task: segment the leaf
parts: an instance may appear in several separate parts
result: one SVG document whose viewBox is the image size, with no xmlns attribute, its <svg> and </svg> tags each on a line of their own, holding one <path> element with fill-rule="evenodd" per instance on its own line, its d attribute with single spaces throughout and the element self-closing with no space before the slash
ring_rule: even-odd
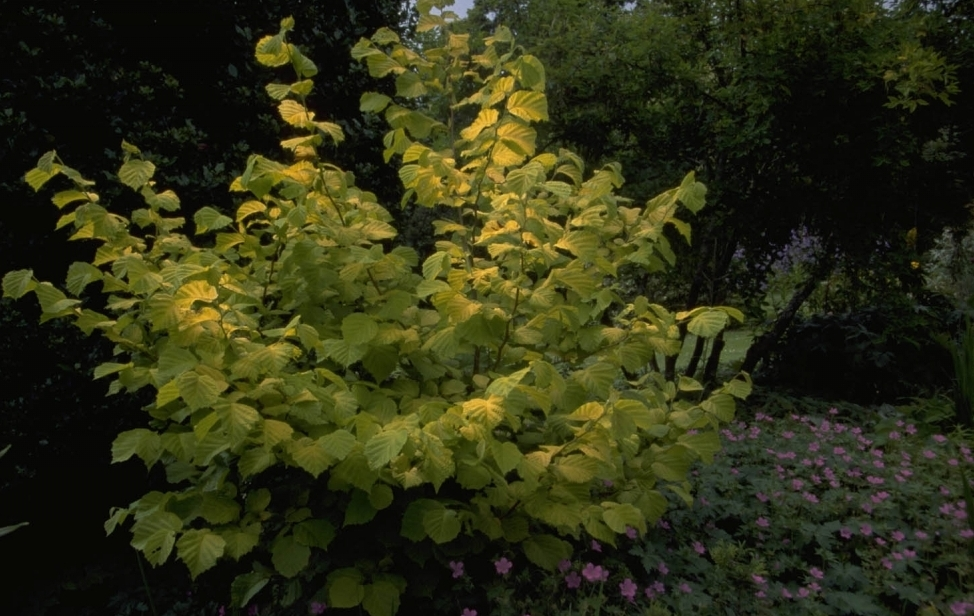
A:
<svg viewBox="0 0 974 616">
<path fill-rule="evenodd" d="M 505 475 L 514 470 L 523 459 L 523 454 L 514 443 L 510 442 L 501 443 L 496 441 L 492 441 L 491 446 L 491 453 L 502 474 Z"/>
<path fill-rule="evenodd" d="M 179 288 L 174 297 L 175 304 L 184 308 L 190 308 L 195 301 L 211 302 L 217 299 L 218 295 L 217 289 L 205 281 L 201 280 L 195 280 L 187 283 Z"/>
<path fill-rule="evenodd" d="M 278 573 L 288 578 L 294 577 L 307 567 L 312 552 L 309 547 L 298 542 L 292 534 L 278 536 L 272 547 L 272 562 Z"/>
<path fill-rule="evenodd" d="M 199 362 L 197 358 L 191 351 L 179 347 L 172 343 L 168 343 L 159 355 L 156 378 L 161 382 L 166 382 L 175 377 L 196 367 Z"/>
<path fill-rule="evenodd" d="M 274 36 L 268 35 L 263 37 L 257 42 L 255 54 L 257 61 L 264 66 L 273 67 L 281 66 L 289 61 L 288 51 L 283 42 L 283 36 L 279 34 Z"/>
<path fill-rule="evenodd" d="M 160 457 L 162 450 L 161 437 L 155 432 L 145 429 L 133 429 L 119 434 L 113 442 L 112 447 L 112 463 L 118 463 L 129 459 L 134 455 L 138 455 L 149 467 Z"/>
<path fill-rule="evenodd" d="M 345 568 L 331 572 L 328 576 L 328 594 L 330 607 L 337 608 L 353 608 L 361 603 L 365 593 L 362 583 L 362 574 L 355 568 Z"/>
<path fill-rule="evenodd" d="M 727 313 L 720 310 L 708 309 L 693 317 L 688 324 L 687 328 L 689 332 L 695 335 L 706 338 L 711 338 L 715 336 L 724 329 L 728 322 L 728 317 Z"/>
<path fill-rule="evenodd" d="M 330 545 L 336 534 L 335 528 L 329 521 L 322 519 L 309 519 L 296 524 L 293 529 L 295 540 L 303 545 L 319 548 L 324 550 Z"/>
<path fill-rule="evenodd" d="M 24 177 L 25 180 L 36 192 L 49 180 L 59 173 L 60 169 L 56 166 L 53 166 L 51 171 L 46 171 L 39 168 L 35 168 L 27 172 Z"/>
<path fill-rule="evenodd" d="M 247 605 L 253 597 L 257 595 L 267 584 L 270 580 L 269 573 L 259 572 L 253 572 L 242 574 L 235 577 L 231 585 L 231 600 L 234 606 L 241 608 Z"/>
<path fill-rule="evenodd" d="M 296 465 L 309 473 L 316 478 L 333 464 L 335 463 L 335 459 L 328 455 L 319 441 L 306 438 L 302 438 L 301 440 L 292 444 L 288 449 Z"/>
<path fill-rule="evenodd" d="M 66 284 L 68 291 L 77 296 L 81 293 L 88 284 L 101 280 L 103 276 L 102 271 L 89 263 L 83 262 L 74 262 L 68 269 Z"/>
<path fill-rule="evenodd" d="M 179 517 L 172 513 L 157 509 L 152 513 L 137 519 L 131 528 L 132 536 L 131 545 L 137 549 L 141 550 L 150 564 L 158 566 L 164 563 L 168 558 L 175 544 L 175 533 L 182 529 L 183 524 Z"/>
<path fill-rule="evenodd" d="M 372 92 L 365 92 L 360 99 L 360 111 L 364 112 L 379 113 L 385 109 L 391 101 L 391 98 L 383 94 Z"/>
<path fill-rule="evenodd" d="M 108 375 L 115 374 L 129 368 L 133 367 L 134 364 L 131 362 L 124 364 L 110 362 L 106 362 L 96 366 L 93 372 L 94 374 L 93 378 L 98 379 Z"/>
<path fill-rule="evenodd" d="M 60 209 L 71 203 L 79 201 L 87 201 L 91 200 L 91 194 L 75 190 L 68 190 L 56 193 L 52 198 L 52 202 L 56 207 Z"/>
<path fill-rule="evenodd" d="M 33 277 L 33 271 L 29 269 L 21 270 L 11 271 L 4 275 L 2 285 L 4 297 L 8 297 L 14 299 L 18 299 L 36 287 L 36 283 Z"/>
<path fill-rule="evenodd" d="M 176 544 L 178 556 L 187 566 L 190 570 L 191 578 L 195 580 L 199 574 L 213 567 L 224 552 L 227 542 L 219 535 L 207 529 L 193 529 L 185 532 Z"/>
<path fill-rule="evenodd" d="M 118 172 L 119 179 L 126 185 L 136 190 L 142 188 L 152 177 L 155 170 L 155 166 L 152 162 L 143 160 L 129 160 L 122 165 Z"/>
<path fill-rule="evenodd" d="M 255 523 L 241 529 L 231 528 L 221 531 L 221 535 L 224 539 L 226 543 L 224 554 L 237 560 L 249 553 L 258 545 L 260 538 L 260 533 L 261 529 L 260 524 Z"/>
<path fill-rule="evenodd" d="M 641 533 L 646 533 L 646 522 L 642 512 L 632 505 L 627 503 L 621 504 L 610 502 L 602 502 L 603 513 L 602 517 L 606 524 L 617 534 L 622 534 L 626 532 L 629 527 L 637 530 Z"/>
<path fill-rule="evenodd" d="M 512 72 L 523 87 L 534 90 L 539 92 L 543 92 L 545 88 L 545 68 L 541 61 L 537 58 L 529 54 L 525 54 L 516 60 L 512 67 Z"/>
<path fill-rule="evenodd" d="M 397 613 L 400 606 L 400 591 L 396 584 L 388 581 L 380 580 L 366 586 L 364 596 L 362 602 L 362 607 L 368 612 L 370 616 L 393 616 Z"/>
<path fill-rule="evenodd" d="M 340 429 L 320 438 L 319 442 L 323 450 L 330 456 L 337 460 L 343 460 L 349 455 L 357 442 L 355 436 L 346 430 Z"/>
<path fill-rule="evenodd" d="M 372 470 L 376 470 L 386 465 L 399 454 L 409 437 L 408 429 L 398 429 L 386 430 L 375 435 L 365 444 L 364 451 L 369 466 Z"/>
<path fill-rule="evenodd" d="M 548 121 L 548 107 L 546 98 L 544 93 L 539 91 L 519 91 L 514 93 L 508 98 L 507 105 L 507 110 L 511 113 L 527 121 Z"/>
<path fill-rule="evenodd" d="M 221 393 L 227 389 L 229 385 L 226 381 L 217 381 L 213 377 L 195 372 L 185 372 L 177 377 L 176 381 L 180 396 L 192 410 L 211 406 L 218 400 Z"/>
<path fill-rule="evenodd" d="M 233 220 L 212 207 L 206 206 L 197 211 L 193 218 L 196 225 L 196 234 L 199 235 L 211 230 L 221 229 L 231 224 Z"/>
<path fill-rule="evenodd" d="M 303 128 L 309 127 L 313 119 L 313 114 L 301 104 L 293 100 L 285 100 L 278 106 L 278 110 L 282 118 L 289 124 L 296 127 Z"/>
<path fill-rule="evenodd" d="M 427 512 L 423 517 L 423 527 L 426 533 L 435 543 L 440 544 L 450 542 L 460 534 L 461 526 L 456 511 L 443 507 Z"/>
<path fill-rule="evenodd" d="M 238 461 L 238 468 L 242 476 L 247 477 L 255 475 L 274 465 L 279 460 L 275 454 L 260 448 L 247 449 L 240 457 Z"/>
<path fill-rule="evenodd" d="M 342 331 L 343 337 L 348 344 L 353 345 L 364 344 L 370 341 L 375 337 L 379 330 L 378 326 L 370 316 L 362 313 L 354 313 L 345 317 L 342 322 Z"/>
<path fill-rule="evenodd" d="M 685 177 L 677 193 L 677 199 L 692 212 L 696 213 L 705 206 L 705 198 L 707 190 L 704 184 L 696 181 L 694 173 L 690 172 Z"/>
<path fill-rule="evenodd" d="M 678 438 L 678 442 L 697 454 L 702 459 L 705 464 L 712 464 L 714 455 L 721 450 L 721 445 L 720 440 L 716 432 L 709 431 L 692 434 L 686 434 L 682 435 Z"/>
<path fill-rule="evenodd" d="M 557 475 L 561 480 L 571 483 L 586 483 L 594 479 L 599 469 L 598 461 L 592 458 L 579 454 L 559 457 L 554 464 L 550 465 L 549 469 Z"/>
<path fill-rule="evenodd" d="M 523 549 L 526 556 L 531 562 L 545 569 L 552 571 L 556 569 L 561 561 L 571 559 L 572 549 L 570 544 L 554 536 L 545 534 L 536 534 L 525 540 L 523 544 Z"/>
</svg>

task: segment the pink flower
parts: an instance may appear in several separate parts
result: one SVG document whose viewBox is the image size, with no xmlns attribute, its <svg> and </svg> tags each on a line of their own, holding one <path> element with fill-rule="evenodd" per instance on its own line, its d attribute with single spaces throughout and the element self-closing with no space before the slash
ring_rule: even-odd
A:
<svg viewBox="0 0 974 616">
<path fill-rule="evenodd" d="M 764 584 L 767 580 L 762 576 L 756 574 L 752 574 L 751 576 L 754 583 L 759 584 Z"/>
<path fill-rule="evenodd" d="M 571 567 L 571 561 L 567 559 L 562 559 L 558 564 L 558 570 L 562 573 L 567 572 Z"/>
<path fill-rule="evenodd" d="M 848 527 L 844 527 L 840 529 L 840 534 L 842 538 L 847 539 L 851 538 L 852 534 L 852 532 Z"/>
<path fill-rule="evenodd" d="M 678 589 L 685 594 L 690 594 L 692 593 L 692 589 L 689 584 L 684 582 L 684 583 L 679 584 Z"/>
<path fill-rule="evenodd" d="M 932 459 L 936 457 L 936 455 L 933 451 L 929 450 L 924 450 L 923 453 L 924 457 L 929 458 L 927 459 Z"/>
<path fill-rule="evenodd" d="M 626 578 L 623 582 L 619 584 L 620 592 L 621 596 L 628 600 L 630 603 L 634 603 L 635 595 L 638 589 L 637 585 L 630 579 Z"/>
<path fill-rule="evenodd" d="M 937 434 L 932 437 L 934 441 L 941 444 L 947 441 L 947 437 L 941 434 Z"/>
<path fill-rule="evenodd" d="M 928 538 L 929 536 L 926 532 L 917 530 L 914 534 L 916 539 L 920 540 L 924 540 Z"/>
<path fill-rule="evenodd" d="M 768 519 L 764 517 L 759 517 L 755 522 L 756 525 L 763 528 L 766 528 L 770 526 L 770 523 Z"/>
<path fill-rule="evenodd" d="M 574 570 L 565 576 L 565 580 L 567 587 L 571 589 L 576 589 L 580 587 L 581 581 L 581 577 Z"/>
<path fill-rule="evenodd" d="M 458 579 L 464 575 L 464 563 L 461 561 L 450 561 L 449 565 L 452 571 L 452 575 L 453 579 Z"/>
<path fill-rule="evenodd" d="M 888 438 L 891 440 L 900 440 L 901 436 L 899 432 L 895 431 L 893 431 L 889 433 Z"/>
<path fill-rule="evenodd" d="M 804 493 L 803 494 L 803 498 L 807 501 L 811 503 L 816 504 L 820 501 L 819 500 L 817 496 L 811 493 L 807 492 L 806 492 Z"/>
<path fill-rule="evenodd" d="M 894 531 L 891 533 L 891 537 L 894 541 L 899 542 L 903 541 L 905 539 L 905 535 L 903 532 L 899 531 Z"/>
<path fill-rule="evenodd" d="M 765 503 L 769 500 L 768 496 L 761 492 L 757 492 L 755 496 L 760 502 Z"/>
<path fill-rule="evenodd" d="M 627 526 L 625 534 L 630 539 L 636 539 L 638 535 L 636 529 Z"/>
<path fill-rule="evenodd" d="M 319 615 L 324 613 L 326 609 L 326 605 L 324 602 L 314 601 L 310 603 L 309 610 L 311 614 L 315 615 Z"/>
<path fill-rule="evenodd" d="M 798 596 L 801 598 L 805 598 L 809 596 L 809 592 L 807 588 L 803 587 L 802 587 L 798 589 Z"/>
<path fill-rule="evenodd" d="M 601 566 L 597 566 L 590 562 L 586 564 L 582 571 L 582 576 L 590 582 L 603 581 L 608 578 L 608 572 L 604 570 Z"/>
<path fill-rule="evenodd" d="M 693 549 L 697 554 L 702 555 L 706 553 L 706 549 L 702 543 L 696 540 L 693 545 Z"/>
<path fill-rule="evenodd" d="M 956 616 L 964 616 L 971 613 L 974 607 L 974 603 L 972 603 L 965 601 L 958 601 L 950 605 L 951 612 Z"/>
<path fill-rule="evenodd" d="M 816 567 L 812 567 L 809 571 L 809 574 L 814 578 L 820 580 L 824 578 L 824 572 L 820 569 Z"/>
<path fill-rule="evenodd" d="M 462 613 L 462 616 L 477 616 L 477 611 L 473 609 L 465 608 L 464 609 Z"/>
<path fill-rule="evenodd" d="M 873 533 L 872 527 L 868 524 L 865 524 L 861 525 L 860 530 L 861 534 L 865 536 L 869 536 Z"/>
<path fill-rule="evenodd" d="M 662 561 L 658 564 L 657 568 L 660 574 L 664 576 L 668 574 L 669 570 L 667 566 L 664 561 L 663 563 Z"/>
<path fill-rule="evenodd" d="M 495 568 L 498 575 L 505 575 L 511 570 L 513 563 L 505 557 L 502 558 L 494 562 Z"/>
<path fill-rule="evenodd" d="M 789 599 L 793 598 L 793 596 L 790 591 L 786 588 L 783 587 L 781 590 L 781 593 L 784 598 Z"/>
</svg>

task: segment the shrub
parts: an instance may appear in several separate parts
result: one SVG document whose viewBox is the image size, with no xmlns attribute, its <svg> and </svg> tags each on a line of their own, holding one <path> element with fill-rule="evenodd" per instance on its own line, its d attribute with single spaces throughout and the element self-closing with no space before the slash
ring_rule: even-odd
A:
<svg viewBox="0 0 974 616">
<path fill-rule="evenodd" d="M 619 267 L 634 263 L 656 271 L 674 260 L 662 230 L 670 224 L 689 240 L 689 227 L 675 213 L 702 208 L 705 189 L 690 173 L 681 185 L 636 208 L 613 192 L 623 181 L 617 164 L 597 170 L 586 179 L 583 162 L 571 152 L 537 154 L 532 122 L 547 119 L 543 65 L 516 45 L 510 31 L 502 28 L 472 55 L 466 37 L 448 32 L 449 13 L 432 13 L 446 2 L 420 2 L 419 30 L 441 34 L 442 46 L 416 52 L 385 28 L 352 50 L 376 78 L 395 74 L 397 99 L 373 92 L 362 95 L 362 110 L 383 113 L 391 128 L 384 141 L 386 158 L 400 157 L 404 199 L 438 210 L 436 251 L 422 261 L 412 249 L 396 246 L 388 212 L 346 172 L 322 159 L 320 150 L 343 139 L 339 125 L 317 119 L 304 103 L 318 67 L 286 39 L 294 20 L 257 43 L 257 60 L 267 66 L 291 65 L 298 81 L 267 85 L 293 135 L 280 142 L 295 158 L 289 165 L 255 154 L 230 189 L 244 198 L 231 216 L 207 206 L 194 214 L 196 239 L 180 232 L 179 198 L 152 182 L 155 165 L 127 142 L 118 177 L 147 203 L 127 218 L 102 206 L 90 183 L 51 151 L 25 177 L 35 190 L 60 175 L 74 184 L 52 197 L 74 239 L 98 244 L 92 262 L 75 262 L 68 270 L 65 292 L 25 270 L 8 273 L 2 282 L 6 297 L 35 293 L 44 319 L 67 318 L 88 335 L 97 330 L 115 344 L 116 359 L 95 367 L 95 378 L 110 378 L 109 393 L 152 391 L 147 427 L 122 432 L 112 446 L 115 463 L 138 457 L 151 469 L 161 468 L 171 486 L 113 510 L 106 531 L 131 521 L 132 543 L 154 565 L 166 562 L 174 550 L 195 578 L 226 558 L 244 563 L 231 588 L 234 607 L 272 600 L 286 607 L 302 599 L 339 608 L 362 607 L 373 616 L 395 614 L 405 592 L 433 598 L 447 562 L 501 546 L 513 556 L 552 570 L 572 553 L 570 538 L 584 532 L 610 545 L 631 528 L 644 533 L 666 510 L 665 488 L 688 498 L 687 469 L 694 460 L 710 460 L 720 447 L 717 429 L 751 387 L 745 375 L 706 395 L 695 380 L 668 381 L 644 367 L 657 355 L 679 352 L 679 324 L 698 336 L 715 336 L 738 310 L 702 307 L 676 315 L 642 297 L 625 304 L 613 288 Z M 83 305 L 90 284 L 101 283 L 104 314 Z"/>
</svg>

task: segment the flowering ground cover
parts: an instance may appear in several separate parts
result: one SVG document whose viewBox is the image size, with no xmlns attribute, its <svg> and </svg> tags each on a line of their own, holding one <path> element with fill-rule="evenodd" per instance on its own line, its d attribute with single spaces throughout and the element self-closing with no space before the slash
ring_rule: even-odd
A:
<svg viewBox="0 0 974 616">
<path fill-rule="evenodd" d="M 712 466 L 695 469 L 692 506 L 677 504 L 645 538 L 632 533 L 616 548 L 590 541 L 572 562 L 564 561 L 555 574 L 545 574 L 498 553 L 490 563 L 449 562 L 456 592 L 441 601 L 443 614 L 472 615 L 665 614 L 894 614 L 953 615 L 974 614 L 974 531 L 968 516 L 962 476 L 974 462 L 964 434 L 945 435 L 935 428 L 894 416 L 867 422 L 823 406 L 820 414 L 791 414 L 779 418 L 758 412 L 751 421 L 737 421 L 722 432 L 725 447 Z"/>
</svg>

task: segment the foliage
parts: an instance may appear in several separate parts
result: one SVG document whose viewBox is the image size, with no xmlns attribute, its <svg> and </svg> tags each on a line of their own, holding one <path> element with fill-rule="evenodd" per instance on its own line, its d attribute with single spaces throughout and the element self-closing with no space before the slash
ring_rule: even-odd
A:
<svg viewBox="0 0 974 616">
<path fill-rule="evenodd" d="M 611 545 L 628 527 L 643 531 L 665 512 L 664 487 L 688 499 L 686 471 L 695 459 L 709 460 L 720 447 L 715 428 L 733 417 L 735 399 L 747 395 L 751 382 L 743 375 L 703 397 L 693 379 L 670 382 L 643 367 L 656 356 L 678 353 L 680 323 L 698 336 L 715 337 L 738 311 L 730 308 L 701 308 L 674 314 L 642 297 L 624 304 L 611 284 L 621 266 L 633 263 L 658 271 L 674 259 L 663 229 L 672 226 L 688 239 L 689 227 L 675 216 L 678 209 L 700 210 L 705 190 L 690 173 L 681 185 L 636 208 L 612 192 L 623 183 L 617 164 L 586 175 L 582 160 L 571 152 L 536 154 L 534 122 L 547 119 L 544 67 L 502 28 L 472 55 L 466 37 L 448 32 L 449 13 L 433 14 L 443 2 L 420 2 L 419 31 L 443 28 L 443 47 L 416 52 L 385 27 L 352 50 L 376 78 L 395 74 L 398 101 L 377 92 L 362 95 L 363 109 L 383 113 L 392 130 L 385 136 L 385 157 L 401 156 L 405 200 L 442 208 L 450 219 L 437 221 L 437 252 L 421 263 L 412 249 L 388 246 L 396 234 L 387 211 L 346 172 L 318 156 L 320 149 L 345 137 L 339 124 L 318 120 L 306 105 L 318 67 L 288 39 L 293 19 L 256 43 L 257 61 L 268 66 L 291 65 L 298 81 L 266 86 L 293 134 L 280 143 L 296 160 L 288 165 L 254 154 L 230 189 L 245 196 L 232 217 L 206 206 L 194 212 L 195 240 L 181 232 L 180 198 L 155 184 L 156 164 L 126 141 L 117 178 L 146 201 L 129 216 L 103 207 L 92 183 L 50 151 L 25 177 L 35 191 L 59 175 L 74 185 L 52 197 L 74 239 L 96 241 L 95 258 L 70 265 L 64 291 L 22 269 L 3 277 L 5 297 L 37 296 L 44 321 L 66 317 L 87 335 L 97 331 L 115 344 L 113 360 L 94 367 L 94 377 L 110 379 L 109 393 L 149 391 L 148 427 L 122 432 L 112 446 L 113 462 L 139 457 L 150 469 L 161 466 L 171 486 L 113 510 L 106 531 L 132 521 L 132 543 L 154 566 L 166 562 L 174 551 L 195 578 L 223 559 L 243 561 L 250 570 L 233 580 L 233 606 L 273 598 L 286 607 L 305 594 L 336 607 L 362 607 L 373 616 L 396 613 L 404 590 L 431 597 L 437 581 L 425 573 L 432 563 L 499 544 L 549 570 L 572 552 L 563 538 L 585 532 Z M 427 116 L 421 105 L 442 96 L 451 103 L 449 118 Z M 82 299 L 92 283 L 101 283 L 104 313 L 85 305 Z M 453 109 L 470 112 L 466 127 L 455 119 Z"/>
<path fill-rule="evenodd" d="M 460 613 L 462 605 L 496 616 L 567 614 L 817 614 L 821 615 L 966 614 L 974 612 L 974 571 L 966 551 L 974 540 L 967 513 L 959 469 L 974 465 L 967 439 L 961 432 L 947 437 L 935 429 L 898 416 L 865 418 L 858 408 L 852 421 L 834 407 L 826 412 L 820 401 L 816 413 L 773 416 L 758 412 L 751 422 L 736 421 L 721 432 L 726 446 L 711 466 L 693 470 L 698 496 L 692 507 L 677 507 L 658 523 L 658 530 L 637 538 L 635 532 L 616 549 L 589 540 L 582 553 L 551 576 L 532 571 L 515 559 L 506 574 L 496 567 L 503 554 L 488 555 L 486 563 L 462 562 L 456 593 L 458 604 L 440 613 Z"/>
</svg>

